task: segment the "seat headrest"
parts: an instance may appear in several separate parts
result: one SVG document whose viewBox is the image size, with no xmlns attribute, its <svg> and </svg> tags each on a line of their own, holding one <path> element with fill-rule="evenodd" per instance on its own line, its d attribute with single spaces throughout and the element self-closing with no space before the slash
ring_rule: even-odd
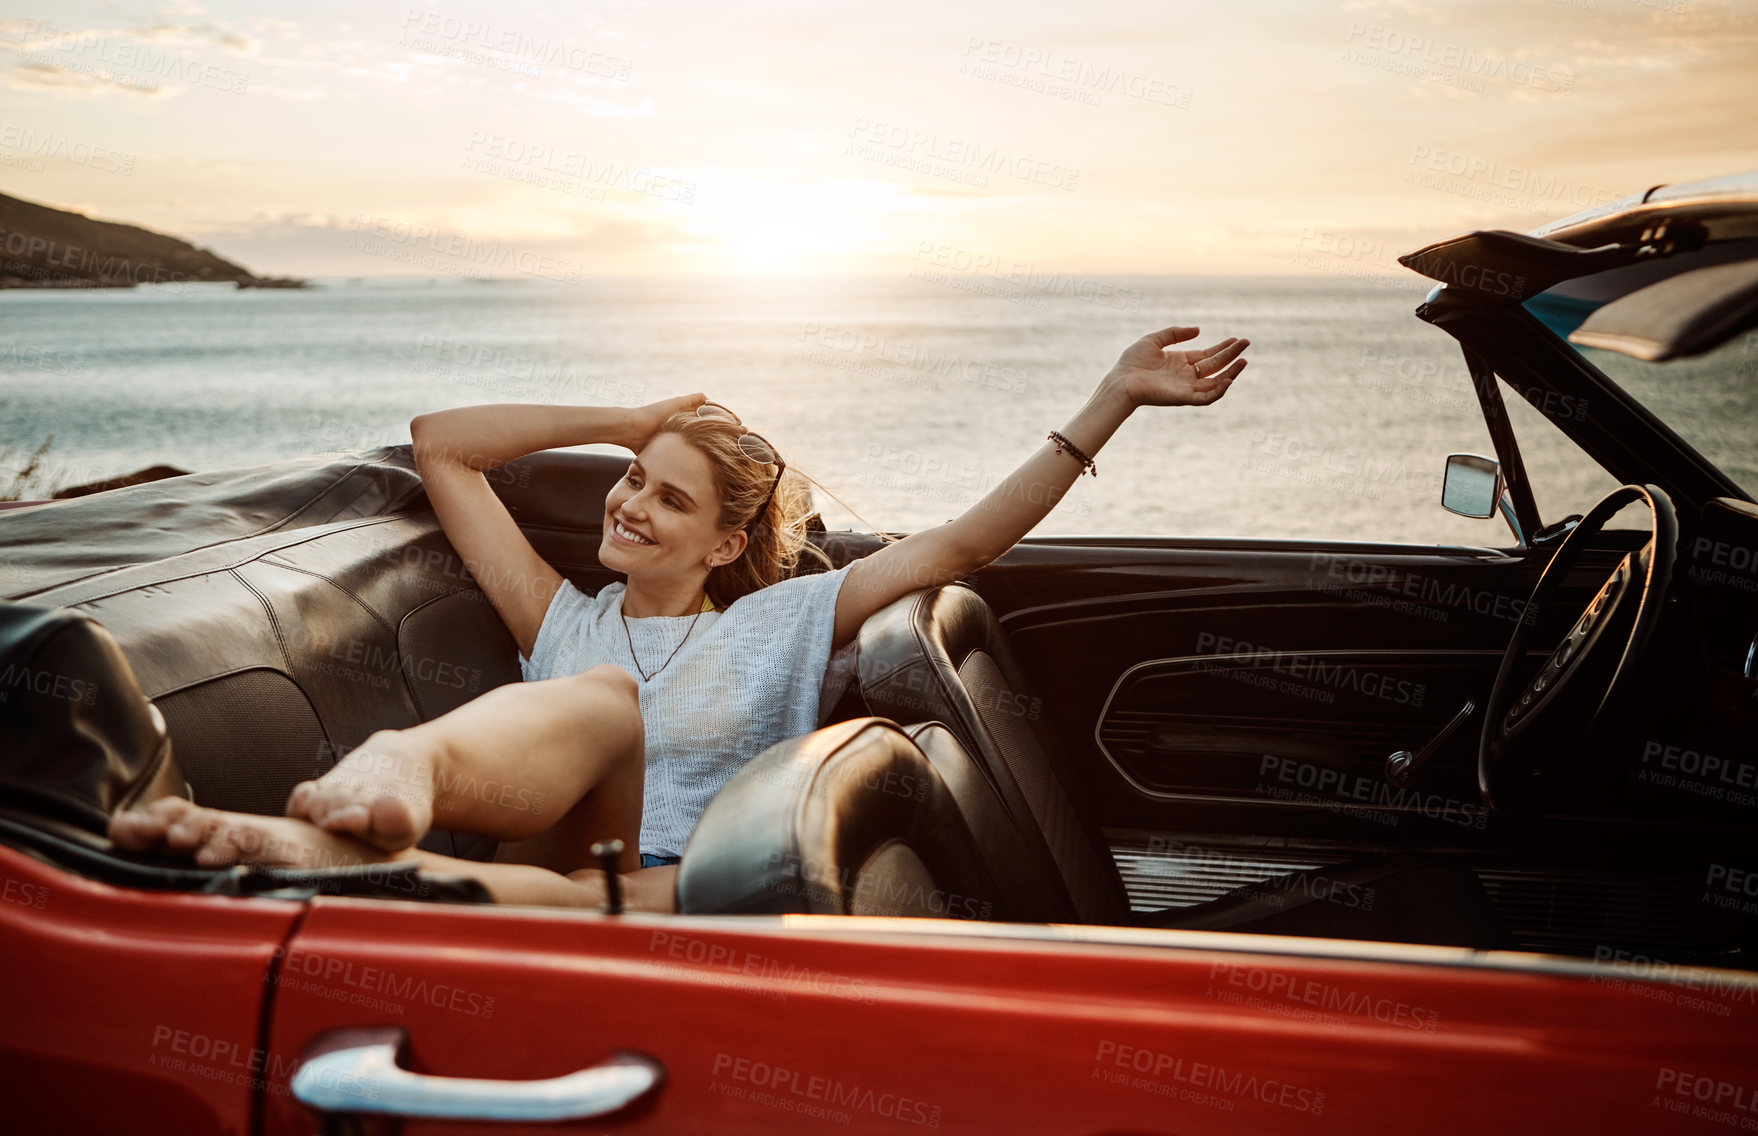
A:
<svg viewBox="0 0 1758 1136">
<path fill-rule="evenodd" d="M 172 755 L 164 716 L 142 693 L 122 651 L 106 628 L 75 610 L 0 602 L 0 805 L 70 823 L 103 835 L 112 812 L 184 789 Z"/>
</svg>

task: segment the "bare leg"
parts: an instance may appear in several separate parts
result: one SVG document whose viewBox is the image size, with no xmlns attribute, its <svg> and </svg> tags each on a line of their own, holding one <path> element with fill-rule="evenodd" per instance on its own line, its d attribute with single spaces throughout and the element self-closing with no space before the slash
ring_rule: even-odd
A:
<svg viewBox="0 0 1758 1136">
<path fill-rule="evenodd" d="M 211 866 L 242 862 L 311 869 L 335 868 L 413 859 L 427 872 L 459 874 L 479 880 L 498 903 L 599 908 L 608 901 L 604 873 L 586 868 L 565 875 L 537 866 L 509 863 L 480 863 L 409 849 L 392 854 L 350 837 L 327 832 L 303 820 L 234 813 L 202 808 L 180 798 L 164 798 L 141 810 L 119 813 L 111 818 L 110 836 L 119 846 L 138 851 L 159 851 L 190 855 L 198 865 Z M 675 909 L 675 865 L 622 873 L 625 908 L 632 911 L 669 912 Z"/>
<path fill-rule="evenodd" d="M 297 786 L 288 802 L 288 814 L 391 851 L 411 846 L 434 825 L 514 843 L 527 842 L 562 822 L 589 827 L 594 839 L 623 838 L 631 859 L 638 856 L 643 740 L 635 682 L 622 668 L 602 664 L 574 676 L 501 686 L 435 720 L 407 729 L 376 732 L 321 778 Z M 557 868 L 553 846 L 535 850 L 538 861 Z M 594 800 L 584 811 L 575 809 L 591 789 Z M 585 860 L 577 856 L 568 867 L 579 868 Z M 578 841 L 556 837 L 574 848 Z"/>
<path fill-rule="evenodd" d="M 619 872 L 639 870 L 639 844 L 644 782 L 644 754 L 638 749 L 632 759 L 614 765 L 608 775 L 575 803 L 563 817 L 544 831 L 522 840 L 501 842 L 494 857 L 497 862 L 533 865 L 566 875 L 581 869 L 597 869 L 601 866 L 590 853 L 593 843 L 620 838 L 624 850 L 618 862 Z"/>
<path fill-rule="evenodd" d="M 211 867 L 243 862 L 313 869 L 348 867 L 395 860 L 398 856 L 343 835 L 327 832 L 302 820 L 236 813 L 204 808 L 176 796 L 156 800 L 143 809 L 114 813 L 109 822 L 109 838 L 120 847 L 135 851 L 153 851 L 189 856 L 198 866 Z"/>
<path fill-rule="evenodd" d="M 478 880 L 486 887 L 497 903 L 540 906 L 569 906 L 601 909 L 609 902 L 605 873 L 596 869 L 584 869 L 561 874 L 542 867 L 518 863 L 482 863 L 418 851 L 413 854 L 426 872 L 464 875 Z M 654 913 L 674 913 L 678 865 L 665 866 L 619 872 L 623 905 L 627 911 Z"/>
</svg>

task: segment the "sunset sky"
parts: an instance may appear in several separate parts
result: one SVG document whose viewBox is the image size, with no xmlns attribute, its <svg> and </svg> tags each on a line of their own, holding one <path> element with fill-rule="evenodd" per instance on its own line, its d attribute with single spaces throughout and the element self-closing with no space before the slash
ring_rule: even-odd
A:
<svg viewBox="0 0 1758 1136">
<path fill-rule="evenodd" d="M 1642 188 L 1758 168 L 1758 4 L 1736 0 L 1395 0 L 1091 3 L 740 2 L 370 4 L 309 0 L 264 16 L 264 5 L 10 0 L 0 6 L 0 192 L 177 234 L 266 275 L 898 273 L 926 260 L 986 257 L 1018 269 L 1099 273 L 1392 273 L 1396 254 L 1472 227 L 1528 228 Z"/>
</svg>

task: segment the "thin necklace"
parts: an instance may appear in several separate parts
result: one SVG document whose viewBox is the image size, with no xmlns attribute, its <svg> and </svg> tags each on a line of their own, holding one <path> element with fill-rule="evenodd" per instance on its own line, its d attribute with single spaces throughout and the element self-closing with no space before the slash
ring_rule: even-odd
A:
<svg viewBox="0 0 1758 1136">
<path fill-rule="evenodd" d="M 626 614 L 619 602 L 619 613 L 623 622 L 631 656 L 644 681 L 649 681 L 664 669 L 676 656 L 689 637 L 701 615 L 706 610 L 705 606 L 699 606 L 696 614 L 683 637 L 663 665 L 650 674 L 644 671 L 634 648 Z"/>
</svg>

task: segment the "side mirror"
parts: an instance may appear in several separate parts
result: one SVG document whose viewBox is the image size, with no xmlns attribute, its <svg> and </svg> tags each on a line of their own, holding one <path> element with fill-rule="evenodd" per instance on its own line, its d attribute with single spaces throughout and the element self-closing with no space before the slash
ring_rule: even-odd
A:
<svg viewBox="0 0 1758 1136">
<path fill-rule="evenodd" d="M 1503 485 L 1498 461 L 1477 454 L 1455 453 L 1447 456 L 1441 502 L 1447 510 L 1466 517 L 1487 518 L 1496 514 L 1501 497 Z"/>
</svg>

